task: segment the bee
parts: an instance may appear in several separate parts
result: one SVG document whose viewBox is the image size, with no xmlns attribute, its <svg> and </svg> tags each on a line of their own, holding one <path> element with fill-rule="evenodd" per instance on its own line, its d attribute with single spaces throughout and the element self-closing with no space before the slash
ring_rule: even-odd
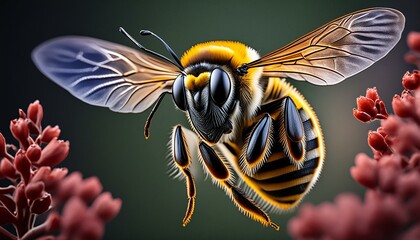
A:
<svg viewBox="0 0 420 240">
<path fill-rule="evenodd" d="M 194 211 L 196 195 L 196 188 L 190 168 L 193 161 L 199 161 L 204 170 L 216 185 L 223 189 L 237 207 L 247 216 L 265 226 L 270 226 L 279 231 L 279 226 L 272 221 L 267 212 L 278 212 L 294 208 L 313 187 L 319 176 L 325 159 L 325 146 L 319 121 L 314 111 L 302 95 L 284 79 L 288 78 L 307 82 L 317 85 L 331 85 L 336 84 L 367 68 L 387 54 L 400 39 L 405 20 L 403 14 L 396 10 L 387 8 L 371 8 L 348 14 L 326 24 L 283 47 L 261 57 L 255 50 L 239 42 L 229 41 L 213 41 L 197 44 L 185 52 L 181 58 L 158 36 L 149 30 L 140 31 L 141 35 L 153 35 L 164 45 L 174 60 L 147 49 L 124 30 L 120 29 L 140 50 L 93 38 L 78 36 L 66 36 L 50 40 L 40 45 L 33 51 L 32 58 L 41 72 L 76 97 L 92 105 L 107 107 L 116 112 L 139 113 L 154 105 L 145 124 L 144 133 L 148 139 L 150 123 L 164 96 L 171 94 L 176 107 L 186 114 L 191 130 L 180 125 L 174 127 L 170 144 L 171 162 L 186 182 L 188 201 L 183 227 L 189 223 Z M 192 155 L 193 150 L 197 150 L 198 156 Z"/>
</svg>

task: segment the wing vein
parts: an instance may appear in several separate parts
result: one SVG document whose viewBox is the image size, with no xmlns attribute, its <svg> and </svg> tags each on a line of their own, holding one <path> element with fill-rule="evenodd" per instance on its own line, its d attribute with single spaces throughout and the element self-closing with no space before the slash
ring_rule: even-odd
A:
<svg viewBox="0 0 420 240">
<path fill-rule="evenodd" d="M 109 81 L 102 84 L 96 86 L 92 88 L 88 91 L 85 93 L 85 97 L 88 97 L 98 91 L 107 87 L 120 83 L 124 83 L 124 80 L 122 79 L 117 79 L 113 81 Z"/>
<path fill-rule="evenodd" d="M 119 89 L 126 86 L 130 86 L 129 87 L 119 94 L 118 97 L 115 97 L 114 102 L 116 102 L 120 100 L 121 96 L 122 96 L 127 92 L 134 87 L 134 86 L 127 83 L 123 83 L 113 88 L 109 93 L 106 99 L 105 104 L 108 105 L 111 97 L 114 92 Z"/>
</svg>

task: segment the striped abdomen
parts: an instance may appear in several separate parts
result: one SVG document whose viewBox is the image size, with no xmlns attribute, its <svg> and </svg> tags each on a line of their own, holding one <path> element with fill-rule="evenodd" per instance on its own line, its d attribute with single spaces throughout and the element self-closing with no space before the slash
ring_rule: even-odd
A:
<svg viewBox="0 0 420 240">
<path fill-rule="evenodd" d="M 277 78 L 270 78 L 266 87 L 265 96 L 259 112 L 253 121 L 245 126 L 242 138 L 224 144 L 229 155 L 228 159 L 233 159 L 231 163 L 241 179 L 245 182 L 245 190 L 249 192 L 262 207 L 275 210 L 288 209 L 295 206 L 308 192 L 312 187 L 316 181 L 320 173 L 325 156 L 325 148 L 322 134 L 317 117 L 305 99 L 291 86 L 287 83 Z M 256 122 L 266 113 L 269 113 L 273 121 L 273 132 L 271 140 L 272 142 L 269 154 L 262 165 L 251 175 L 239 164 L 241 153 L 246 147 L 248 136 Z M 285 143 L 286 134 L 283 125 L 285 124 L 284 113 L 284 106 L 281 99 L 285 99 L 287 97 L 292 99 L 300 117 L 304 131 L 302 158 L 298 159 L 293 156 L 290 152 L 289 145 Z M 232 158 L 234 154 L 237 158 Z"/>
</svg>

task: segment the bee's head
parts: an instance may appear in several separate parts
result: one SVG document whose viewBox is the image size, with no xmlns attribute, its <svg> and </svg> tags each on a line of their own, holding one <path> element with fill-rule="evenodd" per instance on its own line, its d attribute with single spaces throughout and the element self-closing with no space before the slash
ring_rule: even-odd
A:
<svg viewBox="0 0 420 240">
<path fill-rule="evenodd" d="M 201 64 L 190 69 L 186 69 L 187 75 L 182 74 L 177 77 L 173 84 L 172 91 L 173 99 L 178 108 L 187 112 L 192 126 L 203 139 L 209 142 L 214 143 L 218 142 L 222 135 L 231 132 L 233 127 L 232 124 L 231 116 L 236 104 L 235 98 L 234 81 L 233 77 L 228 70 L 218 66 L 205 64 Z"/>
</svg>

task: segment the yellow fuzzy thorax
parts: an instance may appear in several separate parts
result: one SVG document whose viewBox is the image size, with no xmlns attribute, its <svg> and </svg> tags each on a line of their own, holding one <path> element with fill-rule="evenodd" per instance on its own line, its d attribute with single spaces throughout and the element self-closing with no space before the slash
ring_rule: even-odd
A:
<svg viewBox="0 0 420 240">
<path fill-rule="evenodd" d="M 235 68 L 239 67 L 241 64 L 250 62 L 254 60 L 250 54 L 250 48 L 243 44 L 239 42 L 227 41 L 211 41 L 209 42 L 201 43 L 194 46 L 185 52 L 181 58 L 181 62 L 183 66 L 188 66 L 199 63 L 204 61 L 212 63 L 223 63 L 228 64 Z"/>
<path fill-rule="evenodd" d="M 251 62 L 259 58 L 258 53 L 253 49 L 240 42 L 228 41 L 209 41 L 211 42 L 200 43 L 195 45 L 185 52 L 181 58 L 181 62 L 184 67 L 188 67 L 197 64 L 205 62 L 206 63 L 210 63 L 228 67 L 235 74 L 238 67 L 245 63 Z M 259 78 L 262 71 L 256 68 L 248 69 L 248 73 L 244 77 L 236 75 L 238 81 L 238 86 L 246 86 L 254 90 L 258 82 L 254 80 Z M 186 81 L 187 89 L 193 89 L 196 87 L 203 86 L 208 82 L 209 74 L 204 73 L 197 76 L 188 75 Z"/>
</svg>

